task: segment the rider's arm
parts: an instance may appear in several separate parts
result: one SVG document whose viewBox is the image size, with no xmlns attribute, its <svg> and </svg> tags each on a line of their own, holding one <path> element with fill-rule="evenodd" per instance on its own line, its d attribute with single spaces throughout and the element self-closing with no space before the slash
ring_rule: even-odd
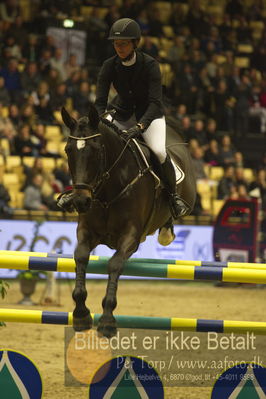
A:
<svg viewBox="0 0 266 399">
<path fill-rule="evenodd" d="M 97 110 L 100 115 L 104 113 L 106 110 L 111 82 L 111 71 L 112 65 L 108 60 L 103 63 L 103 64 L 100 70 L 97 81 L 96 95 L 95 106 Z"/>
<path fill-rule="evenodd" d="M 144 114 L 139 121 L 141 123 L 145 126 L 145 130 L 155 118 L 158 118 L 158 113 L 162 108 L 162 91 L 161 74 L 158 61 L 153 60 L 149 66 L 149 79 L 147 83 L 149 85 L 148 98 L 148 106 Z"/>
</svg>

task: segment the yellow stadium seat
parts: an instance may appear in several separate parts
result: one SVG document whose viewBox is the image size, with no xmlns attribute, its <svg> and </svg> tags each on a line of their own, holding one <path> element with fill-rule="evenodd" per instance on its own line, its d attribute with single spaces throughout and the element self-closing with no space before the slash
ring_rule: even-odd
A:
<svg viewBox="0 0 266 399">
<path fill-rule="evenodd" d="M 61 131 L 60 127 L 55 125 L 51 126 L 46 126 L 45 137 L 48 140 L 58 138 L 62 138 Z"/>
<path fill-rule="evenodd" d="M 223 167 L 215 166 L 214 168 L 214 166 L 210 168 L 210 173 L 209 175 L 210 179 L 215 180 L 219 180 L 223 177 L 224 173 L 224 171 Z"/>
<path fill-rule="evenodd" d="M 217 216 L 219 213 L 225 201 L 223 200 L 219 200 L 215 199 L 217 200 L 213 200 L 212 207 L 212 212 L 213 216 Z"/>
<path fill-rule="evenodd" d="M 57 141 L 47 141 L 46 148 L 46 150 L 51 154 L 59 154 L 60 149 L 59 144 L 59 142 Z"/>
<path fill-rule="evenodd" d="M 3 178 L 3 182 L 4 186 L 8 189 L 9 192 L 14 191 L 19 191 L 20 187 L 19 176 L 15 173 L 4 173 Z"/>
<path fill-rule="evenodd" d="M 6 159 L 6 166 L 7 170 L 11 170 L 16 167 L 21 166 L 21 158 L 20 156 L 16 156 L 12 155 L 14 156 L 7 156 Z"/>
<path fill-rule="evenodd" d="M 4 166 L 4 159 L 3 155 L 0 155 L 0 166 Z"/>
<path fill-rule="evenodd" d="M 84 17 L 90 16 L 93 10 L 93 7 L 91 6 L 81 6 L 80 10 L 80 14 Z"/>
<path fill-rule="evenodd" d="M 56 164 L 55 159 L 53 158 L 44 158 L 46 157 L 42 158 L 42 161 L 44 170 L 49 171 L 53 170 L 55 168 Z"/>
<path fill-rule="evenodd" d="M 175 34 L 172 26 L 168 25 L 164 25 L 163 28 L 163 32 L 166 38 L 174 38 L 175 36 Z"/>
<path fill-rule="evenodd" d="M 24 158 L 23 156 L 22 163 L 25 165 L 31 168 L 32 166 L 33 168 L 34 163 L 36 158 L 34 157 L 29 156 L 25 156 Z"/>
<path fill-rule="evenodd" d="M 244 177 L 246 181 L 247 179 L 247 182 L 252 182 L 250 181 L 254 180 L 254 174 L 252 169 L 250 168 L 244 168 Z"/>
<path fill-rule="evenodd" d="M 250 44 L 238 44 L 237 49 L 238 52 L 241 53 L 247 53 L 249 54 L 253 52 L 254 50 L 253 46 Z"/>
<path fill-rule="evenodd" d="M 264 22 L 262 21 L 251 21 L 249 25 L 252 30 L 263 30 L 264 28 Z"/>
<path fill-rule="evenodd" d="M 247 57 L 235 57 L 234 63 L 235 65 L 236 66 L 240 68 L 248 68 L 250 64 L 250 59 Z"/>
<path fill-rule="evenodd" d="M 0 141 L 0 147 L 2 151 L 6 156 L 10 154 L 10 145 L 8 139 L 4 138 L 3 137 Z"/>
<path fill-rule="evenodd" d="M 3 107 L 1 110 L 1 117 L 5 118 L 8 117 L 9 113 L 8 107 Z"/>
</svg>

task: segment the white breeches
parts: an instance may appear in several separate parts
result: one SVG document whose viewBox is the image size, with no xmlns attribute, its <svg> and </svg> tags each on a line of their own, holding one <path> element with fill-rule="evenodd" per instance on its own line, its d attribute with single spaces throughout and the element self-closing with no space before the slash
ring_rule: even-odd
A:
<svg viewBox="0 0 266 399">
<path fill-rule="evenodd" d="M 147 129 L 143 134 L 143 137 L 148 146 L 150 147 L 157 156 L 161 164 L 165 161 L 167 155 L 165 146 L 166 140 L 166 125 L 165 118 L 164 117 L 153 120 Z M 136 119 L 132 117 L 128 120 L 123 122 L 114 120 L 112 121 L 112 117 L 108 115 L 107 119 L 111 121 L 121 130 L 126 130 L 136 125 Z"/>
</svg>

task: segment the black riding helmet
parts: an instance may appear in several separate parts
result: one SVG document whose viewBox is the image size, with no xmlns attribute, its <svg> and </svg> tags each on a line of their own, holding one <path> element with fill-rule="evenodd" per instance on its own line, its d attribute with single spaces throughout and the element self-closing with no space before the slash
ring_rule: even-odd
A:
<svg viewBox="0 0 266 399">
<path fill-rule="evenodd" d="M 108 40 L 122 39 L 125 40 L 131 39 L 134 40 L 139 40 L 141 36 L 141 31 L 139 26 L 137 22 L 129 18 L 123 18 L 118 20 L 117 20 L 112 26 L 110 30 Z"/>
</svg>

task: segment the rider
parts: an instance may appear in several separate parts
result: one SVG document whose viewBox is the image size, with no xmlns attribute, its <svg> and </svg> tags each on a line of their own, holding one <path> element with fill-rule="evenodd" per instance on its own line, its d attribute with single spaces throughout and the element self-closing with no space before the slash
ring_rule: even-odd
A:
<svg viewBox="0 0 266 399">
<path fill-rule="evenodd" d="M 110 86 L 113 85 L 117 93 L 115 99 L 111 105 L 116 111 L 112 121 L 122 130 L 126 130 L 124 136 L 127 139 L 136 138 L 142 135 L 146 143 L 154 152 L 157 156 L 161 164 L 162 170 L 162 176 L 165 187 L 169 195 L 169 201 L 171 213 L 174 218 L 181 216 L 186 212 L 187 208 L 183 201 L 176 195 L 176 177 L 174 168 L 170 158 L 166 152 L 166 125 L 162 101 L 162 91 L 161 76 L 159 64 L 155 59 L 137 49 L 141 36 L 141 32 L 138 23 L 131 19 L 127 18 L 123 18 L 116 21 L 111 27 L 108 40 L 112 40 L 116 55 L 106 60 L 103 64 L 98 76 L 95 105 L 100 115 L 106 111 Z"/>
</svg>

